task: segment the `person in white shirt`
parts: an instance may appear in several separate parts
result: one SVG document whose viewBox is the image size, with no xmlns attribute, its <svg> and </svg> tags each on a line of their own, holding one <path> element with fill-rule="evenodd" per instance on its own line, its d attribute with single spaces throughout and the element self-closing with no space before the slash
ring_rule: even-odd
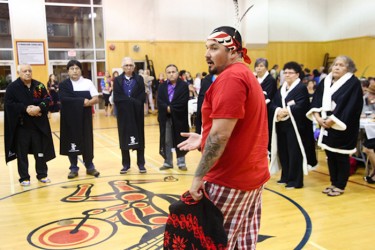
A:
<svg viewBox="0 0 375 250">
<path fill-rule="evenodd" d="M 94 155 L 93 142 L 93 127 L 92 120 L 93 106 L 99 102 L 99 93 L 91 80 L 82 77 L 82 64 L 76 60 L 70 60 L 67 65 L 67 67 L 69 78 L 60 83 L 60 88 L 59 92 L 61 103 L 60 136 L 60 155 L 68 155 L 70 163 L 70 172 L 68 176 L 68 180 L 78 176 L 79 167 L 77 166 L 78 162 L 78 155 L 82 155 L 84 164 L 86 168 L 86 174 L 97 177 L 101 174 L 95 169 L 93 162 Z"/>
</svg>

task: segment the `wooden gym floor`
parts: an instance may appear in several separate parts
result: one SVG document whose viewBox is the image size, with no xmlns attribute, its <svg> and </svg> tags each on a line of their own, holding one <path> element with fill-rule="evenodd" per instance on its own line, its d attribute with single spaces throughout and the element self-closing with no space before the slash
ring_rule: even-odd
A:
<svg viewBox="0 0 375 250">
<path fill-rule="evenodd" d="M 3 112 L 0 113 L 1 140 L 0 149 L 1 174 L 0 179 L 0 230 L 1 240 L 0 249 L 115 249 L 162 249 L 163 239 L 163 228 L 168 212 L 168 206 L 190 187 L 191 180 L 200 156 L 199 152 L 188 152 L 186 159 L 188 171 L 184 172 L 177 170 L 159 171 L 164 159 L 158 154 L 159 140 L 159 131 L 156 115 L 150 115 L 145 118 L 146 134 L 146 162 L 147 174 L 139 174 L 136 165 L 136 153 L 131 153 L 132 161 L 131 171 L 125 175 L 120 175 L 121 163 L 121 154 L 119 148 L 116 121 L 114 117 L 105 117 L 103 111 L 99 111 L 94 116 L 95 166 L 101 173 L 99 178 L 87 177 L 81 163 L 79 177 L 71 180 L 67 179 L 69 163 L 67 157 L 58 155 L 59 149 L 59 114 L 53 114 L 50 120 L 57 157 L 48 163 L 51 183 L 47 184 L 38 183 L 35 177 L 34 160 L 29 155 L 31 182 L 30 188 L 19 186 L 16 160 L 5 166 L 3 135 Z M 305 187 L 301 189 L 287 190 L 282 186 L 276 184 L 279 174 L 272 177 L 266 186 L 263 197 L 263 208 L 260 235 L 257 249 L 263 250 L 267 249 L 320 249 L 375 249 L 372 238 L 374 225 L 372 207 L 375 207 L 375 185 L 369 185 L 363 180 L 364 168 L 359 168 L 355 175 L 351 176 L 345 194 L 339 197 L 328 197 L 320 192 L 329 184 L 329 179 L 324 152 L 318 149 L 319 167 L 305 176 Z"/>
</svg>

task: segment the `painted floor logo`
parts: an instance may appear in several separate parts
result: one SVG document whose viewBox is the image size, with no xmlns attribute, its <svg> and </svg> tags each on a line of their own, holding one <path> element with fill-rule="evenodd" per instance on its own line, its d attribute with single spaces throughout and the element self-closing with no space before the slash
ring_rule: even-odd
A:
<svg viewBox="0 0 375 250">
<path fill-rule="evenodd" d="M 151 247 L 162 248 L 164 228 L 168 216 L 167 212 L 159 208 L 153 201 L 157 198 L 161 199 L 171 204 L 179 199 L 179 196 L 167 194 L 156 194 L 136 185 L 154 182 L 153 180 L 141 180 L 137 181 L 131 180 L 120 181 L 119 180 L 108 182 L 114 192 L 93 196 L 90 194 L 95 185 L 91 184 L 79 184 L 74 192 L 60 201 L 68 203 L 97 202 L 108 202 L 119 201 L 116 205 L 83 211 L 82 217 L 64 218 L 41 226 L 32 231 L 27 238 L 29 243 L 36 247 L 46 249 L 73 249 L 87 247 L 100 244 L 115 235 L 118 230 L 119 225 L 135 227 L 140 227 L 147 230 L 137 245 L 132 247 L 146 246 Z"/>
<path fill-rule="evenodd" d="M 168 215 L 168 206 L 180 199 L 180 194 L 176 194 L 177 186 L 172 182 L 189 181 L 191 177 L 185 175 L 165 176 L 149 176 L 149 179 L 138 179 L 137 174 L 122 180 L 113 180 L 113 176 L 102 177 L 93 183 L 89 183 L 84 179 L 50 185 L 24 191 L 0 200 L 8 208 L 4 213 L 5 218 L 9 218 L 9 222 L 0 226 L 0 230 L 5 230 L 8 223 L 23 224 L 28 233 L 24 235 L 18 235 L 18 241 L 17 246 L 24 248 L 30 246 L 40 249 L 111 249 L 115 246 L 119 249 L 163 249 L 163 236 Z M 292 227 L 298 232 L 291 241 L 292 249 L 302 249 L 310 237 L 312 229 L 312 223 L 307 213 L 301 206 L 291 199 L 273 190 L 265 188 L 261 231 L 258 239 L 259 247 L 278 244 L 285 236 L 291 234 L 284 228 Z M 28 203 L 28 218 L 33 219 L 25 224 L 21 221 L 24 216 L 13 216 L 19 207 L 12 208 L 15 199 L 29 200 L 32 197 L 38 197 L 37 204 L 54 204 L 55 208 L 48 206 L 35 206 L 35 202 Z M 288 207 L 288 214 L 281 214 L 277 207 L 268 205 L 271 201 Z M 1 239 L 6 246 L 15 246 L 12 238 Z M 290 223 L 281 228 L 275 226 L 285 217 Z M 34 211 L 46 215 L 41 217 L 33 215 Z M 291 210 L 295 210 L 292 219 L 290 216 Z M 275 213 L 279 215 L 275 225 Z M 173 194 L 164 191 L 170 189 Z M 27 238 L 27 243 L 21 240 Z M 105 178 L 111 178 L 108 182 Z"/>
</svg>

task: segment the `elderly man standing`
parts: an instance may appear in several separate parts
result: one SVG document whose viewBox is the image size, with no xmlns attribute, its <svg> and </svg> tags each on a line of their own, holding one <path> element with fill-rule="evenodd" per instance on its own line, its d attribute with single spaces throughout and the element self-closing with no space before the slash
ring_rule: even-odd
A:
<svg viewBox="0 0 375 250">
<path fill-rule="evenodd" d="M 86 168 L 86 174 L 97 177 L 101 174 L 95 169 L 93 162 L 94 155 L 93 140 L 92 106 L 98 103 L 98 97 L 99 93 L 91 80 L 82 77 L 82 64 L 76 60 L 70 60 L 67 65 L 67 67 L 69 78 L 60 83 L 59 87 L 60 87 L 59 93 L 61 102 L 60 137 L 60 155 L 68 155 L 70 163 L 70 172 L 68 175 L 68 180 L 78 176 L 79 167 L 77 166 L 78 162 L 78 155 L 82 155 L 84 164 Z"/>
<path fill-rule="evenodd" d="M 113 97 L 117 110 L 117 119 L 119 138 L 122 157 L 122 168 L 119 174 L 125 174 L 130 170 L 131 162 L 129 150 L 137 150 L 137 163 L 140 173 L 146 173 L 144 151 L 145 146 L 144 129 L 144 103 L 146 98 L 144 81 L 143 77 L 134 73 L 135 65 L 133 59 L 129 57 L 125 57 L 122 62 L 123 73 L 115 78 L 113 86 Z"/>
<path fill-rule="evenodd" d="M 202 136 L 194 133 L 183 133 L 190 138 L 178 145 L 181 150 L 191 150 L 201 147 L 203 151 L 202 157 L 199 163 L 189 191 L 192 197 L 197 201 L 203 197 L 202 189 L 205 189 L 209 199 L 222 211 L 224 219 L 223 225 L 228 237 L 228 249 L 255 249 L 257 241 L 261 214 L 261 200 L 263 187 L 270 177 L 268 168 L 267 151 L 268 138 L 267 109 L 263 92 L 253 73 L 241 62 L 242 56 L 246 62 L 250 64 L 250 58 L 246 55 L 247 51 L 242 46 L 242 39 L 238 31 L 231 27 L 224 26 L 215 29 L 208 38 L 206 44 L 207 51 L 205 56 L 209 67 L 209 73 L 219 75 L 206 93 L 202 107 L 203 129 Z"/>
<path fill-rule="evenodd" d="M 48 116 L 47 117 L 50 98 L 44 84 L 36 80 L 32 79 L 32 69 L 30 65 L 18 65 L 18 71 L 19 77 L 7 87 L 5 95 L 5 112 L 4 116 L 5 122 L 4 126 L 5 148 L 6 163 L 17 158 L 18 171 L 20 177 L 19 181 L 22 186 L 30 186 L 30 176 L 28 170 L 28 153 L 34 154 L 37 178 L 41 183 L 49 183 L 50 180 L 47 176 L 47 162 L 55 157 L 55 153 L 54 148 Z"/>
</svg>

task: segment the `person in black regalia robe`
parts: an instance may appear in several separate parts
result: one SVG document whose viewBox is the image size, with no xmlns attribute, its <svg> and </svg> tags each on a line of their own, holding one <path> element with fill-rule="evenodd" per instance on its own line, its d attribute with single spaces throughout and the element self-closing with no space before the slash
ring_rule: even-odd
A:
<svg viewBox="0 0 375 250">
<path fill-rule="evenodd" d="M 47 176 L 48 168 L 46 163 L 55 157 L 55 154 L 50 125 L 47 117 L 50 99 L 46 87 L 40 82 L 32 79 L 32 69 L 30 65 L 18 65 L 18 71 L 19 77 L 7 87 L 5 95 L 4 126 L 5 157 L 7 163 L 17 158 L 18 173 L 20 177 L 19 181 L 22 186 L 30 186 L 30 176 L 28 170 L 28 154 L 34 154 L 37 179 L 43 183 L 49 183 L 50 179 Z"/>
<path fill-rule="evenodd" d="M 177 145 L 186 139 L 179 133 L 189 131 L 188 118 L 188 111 L 189 91 L 188 84 L 178 77 L 178 68 L 174 65 L 168 65 L 166 68 L 167 81 L 159 85 L 158 92 L 158 119 L 160 131 L 160 147 L 159 153 L 164 157 L 164 163 L 160 170 L 173 169 L 172 148 L 175 148 L 177 157 L 177 164 L 180 170 L 186 171 L 187 169 L 185 161 L 185 156 L 188 151 L 182 151 L 176 147 Z"/>
<path fill-rule="evenodd" d="M 338 196 L 343 194 L 350 174 L 350 163 L 349 156 L 356 152 L 356 148 L 359 130 L 359 122 L 363 104 L 361 83 L 354 75 L 356 68 L 352 59 L 346 56 L 337 56 L 331 67 L 331 73 L 322 79 L 315 92 L 312 99 L 311 108 L 306 115 L 311 119 L 315 118 L 321 129 L 318 140 L 318 145 L 326 152 L 330 177 L 331 185 L 322 191 L 329 196 Z"/>
<path fill-rule="evenodd" d="M 60 155 L 68 155 L 70 163 L 70 172 L 67 178 L 71 179 L 77 177 L 79 169 L 78 165 L 78 155 L 82 155 L 84 164 L 86 168 L 86 174 L 98 177 L 100 173 L 95 168 L 93 161 L 94 156 L 93 143 L 92 106 L 98 103 L 98 96 L 99 94 L 92 81 L 82 77 L 82 66 L 80 62 L 76 60 L 72 60 L 68 62 L 67 67 L 69 78 L 60 83 L 59 95 L 61 103 L 60 136 Z"/>
<path fill-rule="evenodd" d="M 313 133 L 312 122 L 306 117 L 306 113 L 309 109 L 310 103 L 306 86 L 300 80 L 299 75 L 302 70 L 299 64 L 295 62 L 287 62 L 284 66 L 285 81 L 274 97 L 270 105 L 270 114 L 272 118 L 272 128 L 271 161 L 270 165 L 271 173 L 276 172 L 279 168 L 279 162 L 281 165 L 281 177 L 277 184 L 284 184 L 287 189 L 299 188 L 303 188 L 303 174 L 308 175 L 308 169 L 315 166 L 317 163 Z"/>
<path fill-rule="evenodd" d="M 117 110 L 117 121 L 119 137 L 120 147 L 122 154 L 122 168 L 119 174 L 124 174 L 128 172 L 131 166 L 131 162 L 129 150 L 137 150 L 137 163 L 140 173 L 146 173 L 144 152 L 145 148 L 144 127 L 144 105 L 146 97 L 144 80 L 143 77 L 134 73 L 135 65 L 133 59 L 129 57 L 125 57 L 122 61 L 123 73 L 115 78 L 113 86 L 113 97 Z"/>
<path fill-rule="evenodd" d="M 264 93 L 267 106 L 268 113 L 268 117 L 269 135 L 273 135 L 272 134 L 272 120 L 274 118 L 269 115 L 270 103 L 273 99 L 273 98 L 277 91 L 277 83 L 275 78 L 270 74 L 269 75 L 268 66 L 268 60 L 264 58 L 258 58 L 255 62 L 254 68 L 256 75 L 258 81 L 262 88 L 263 92 Z M 268 149 L 270 152 L 271 142 L 271 136 L 269 138 L 269 142 Z"/>
</svg>

